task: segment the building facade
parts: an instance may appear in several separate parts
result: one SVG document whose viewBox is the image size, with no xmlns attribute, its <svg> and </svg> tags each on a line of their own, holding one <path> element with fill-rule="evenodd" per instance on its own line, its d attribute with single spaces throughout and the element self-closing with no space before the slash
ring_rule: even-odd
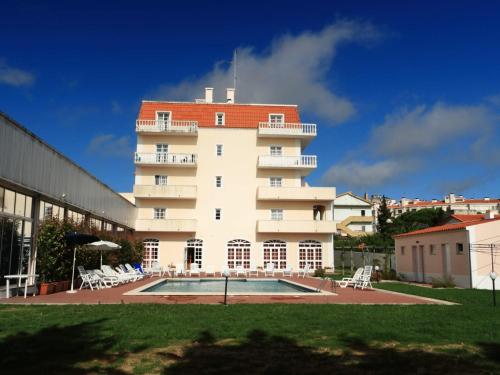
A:
<svg viewBox="0 0 500 375">
<path fill-rule="evenodd" d="M 143 101 L 136 124 L 137 142 L 135 181 L 133 199 L 137 207 L 136 234 L 144 240 L 146 250 L 144 262 L 146 266 L 157 260 L 163 266 L 181 264 L 188 268 L 195 262 L 203 268 L 211 266 L 218 270 L 238 267 L 263 267 L 271 261 L 278 268 L 302 269 L 308 263 L 314 268 L 333 267 L 333 235 L 335 228 L 332 211 L 335 189 L 310 187 L 303 179 L 318 165 L 316 156 L 303 154 L 304 149 L 316 135 L 316 125 L 301 123 L 297 105 L 235 104 L 233 89 L 227 89 L 227 102 L 213 103 L 213 89 L 206 89 L 205 98 L 194 102 L 177 102 Z"/>
<path fill-rule="evenodd" d="M 457 195 L 450 193 L 441 200 L 434 199 L 429 201 L 417 199 L 402 198 L 399 203 L 391 204 L 389 208 L 395 218 L 403 213 L 429 208 L 440 208 L 446 211 L 457 214 L 483 214 L 487 212 L 492 212 L 496 214 L 500 214 L 500 199 L 495 199 L 487 197 L 480 199 L 471 199 L 465 198 L 461 195 Z"/>
<path fill-rule="evenodd" d="M 337 227 L 337 231 L 339 235 L 355 237 L 361 236 L 375 232 L 375 221 L 373 207 L 371 202 L 356 195 L 350 192 L 346 192 L 337 196 L 334 202 L 334 219 Z"/>
<path fill-rule="evenodd" d="M 431 283 L 433 279 L 441 279 L 447 277 L 451 277 L 457 286 L 465 288 L 491 289 L 493 285 L 490 276 L 492 270 L 500 271 L 500 244 L 498 236 L 500 232 L 500 220 L 495 218 L 491 213 L 487 218 L 481 218 L 471 221 L 469 219 L 439 226 L 415 231 L 395 236 L 396 271 L 410 281 Z M 500 282 L 497 278 L 496 285 L 497 290 L 500 286 Z"/>
</svg>

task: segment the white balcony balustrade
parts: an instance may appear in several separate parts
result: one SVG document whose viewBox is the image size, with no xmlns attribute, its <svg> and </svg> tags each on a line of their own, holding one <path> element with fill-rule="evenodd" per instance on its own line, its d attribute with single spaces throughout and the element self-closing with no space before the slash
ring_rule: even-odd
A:
<svg viewBox="0 0 500 375">
<path fill-rule="evenodd" d="M 165 133 L 163 134 L 178 135 L 197 135 L 198 129 L 198 122 L 196 121 L 174 120 L 170 121 L 154 120 L 136 120 L 136 132 L 145 134 L 150 133 L 155 135 Z"/>
<path fill-rule="evenodd" d="M 266 168 L 289 169 L 313 169 L 317 167 L 317 156 L 313 155 L 286 156 L 280 156 L 262 155 L 264 156 L 259 156 L 258 163 L 259 168 Z"/>
<path fill-rule="evenodd" d="M 135 152 L 135 164 L 142 165 L 166 165 L 176 167 L 195 167 L 197 164 L 197 154 L 170 153 L 149 153 Z"/>
<path fill-rule="evenodd" d="M 258 132 L 259 136 L 291 137 L 314 137 L 317 135 L 316 124 L 300 123 L 282 123 L 260 122 L 259 125 Z"/>
</svg>

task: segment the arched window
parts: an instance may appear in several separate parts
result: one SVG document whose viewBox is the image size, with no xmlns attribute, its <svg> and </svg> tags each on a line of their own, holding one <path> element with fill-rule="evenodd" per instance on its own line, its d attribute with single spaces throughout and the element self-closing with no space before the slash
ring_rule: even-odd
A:
<svg viewBox="0 0 500 375">
<path fill-rule="evenodd" d="M 285 269 L 287 266 L 287 246 L 285 241 L 279 240 L 268 240 L 263 243 L 263 251 L 264 267 L 266 267 L 268 263 L 274 263 L 274 267 L 278 269 Z"/>
<path fill-rule="evenodd" d="M 238 239 L 227 242 L 227 267 L 230 269 L 234 269 L 238 266 L 242 266 L 246 269 L 250 269 L 250 251 L 251 245 L 249 241 L 239 239 Z"/>
<path fill-rule="evenodd" d="M 187 240 L 186 251 L 186 265 L 188 269 L 190 268 L 190 264 L 194 263 L 198 263 L 198 265 L 201 269 L 202 265 L 202 256 L 203 244 L 203 240 L 199 239 L 189 239 L 191 240 Z"/>
<path fill-rule="evenodd" d="M 299 241 L 299 269 L 304 269 L 306 264 L 310 265 L 311 269 L 318 269 L 322 268 L 322 257 L 323 253 L 322 248 L 322 243 L 318 241 L 314 240 Z"/>
<path fill-rule="evenodd" d="M 155 239 L 146 239 L 143 241 L 144 249 L 144 253 L 142 265 L 146 268 L 150 268 L 153 262 L 155 262 L 159 260 L 159 240 Z"/>
</svg>

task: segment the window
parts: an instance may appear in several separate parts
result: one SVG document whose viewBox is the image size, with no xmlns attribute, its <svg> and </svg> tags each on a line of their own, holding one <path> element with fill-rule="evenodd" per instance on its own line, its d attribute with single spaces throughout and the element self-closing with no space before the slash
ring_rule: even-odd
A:
<svg viewBox="0 0 500 375">
<path fill-rule="evenodd" d="M 284 115 L 282 114 L 269 114 L 269 122 L 272 124 L 283 124 L 284 122 Z"/>
<path fill-rule="evenodd" d="M 286 242 L 279 240 L 269 240 L 264 242 L 263 246 L 264 258 L 263 256 L 264 262 L 264 267 L 266 267 L 268 263 L 274 263 L 275 268 L 280 269 L 285 269 L 287 266 L 287 255 Z"/>
<path fill-rule="evenodd" d="M 227 247 L 227 267 L 230 269 L 234 269 L 238 266 L 243 266 L 243 268 L 248 269 L 250 268 L 250 242 L 245 240 L 237 239 L 228 242 Z"/>
<path fill-rule="evenodd" d="M 430 246 L 429 244 L 429 251 L 430 255 L 434 255 L 436 254 L 435 251 L 435 245 L 431 244 Z"/>
<path fill-rule="evenodd" d="M 463 254 L 464 250 L 464 247 L 462 243 L 457 243 L 456 246 L 456 254 L 459 255 Z"/>
<path fill-rule="evenodd" d="M 402 256 L 406 255 L 405 254 L 405 246 L 401 246 L 400 251 Z"/>
<path fill-rule="evenodd" d="M 155 185 L 167 185 L 167 176 L 165 175 L 155 175 Z"/>
<path fill-rule="evenodd" d="M 322 268 L 322 246 L 321 242 L 313 240 L 307 240 L 299 242 L 299 269 L 304 269 L 306 264 L 310 265 L 311 269 L 318 269 Z"/>
<path fill-rule="evenodd" d="M 364 216 L 366 215 L 366 211 L 365 210 L 361 210 L 361 216 L 365 217 Z"/>
<path fill-rule="evenodd" d="M 283 209 L 271 209 L 271 220 L 283 220 Z"/>
<path fill-rule="evenodd" d="M 159 125 L 168 125 L 171 118 L 171 112 L 157 112 L 156 114 Z"/>
<path fill-rule="evenodd" d="M 225 125 L 225 114 L 222 112 L 218 112 L 217 114 L 216 112 L 215 124 L 219 126 L 221 126 Z"/>
<path fill-rule="evenodd" d="M 361 231 L 364 232 L 366 232 L 366 226 L 364 225 L 361 226 Z"/>
<path fill-rule="evenodd" d="M 222 186 L 222 176 L 216 176 L 215 181 L 215 185 L 217 188 L 221 188 Z"/>
<path fill-rule="evenodd" d="M 166 209 L 164 208 L 154 208 L 154 219 L 165 219 L 166 211 Z"/>
<path fill-rule="evenodd" d="M 215 211 L 215 220 L 221 220 L 222 214 L 222 209 L 220 208 L 216 208 Z"/>
<path fill-rule="evenodd" d="M 402 210 L 400 208 L 398 211 L 397 209 L 398 214 L 402 214 Z"/>
<path fill-rule="evenodd" d="M 221 144 L 217 144 L 216 147 L 216 156 L 222 156 L 223 154 L 223 145 Z"/>
<path fill-rule="evenodd" d="M 156 147 L 156 153 L 157 151 L 156 158 L 158 163 L 164 163 L 167 161 L 168 149 L 168 144 L 157 144 Z"/>
<path fill-rule="evenodd" d="M 273 156 L 282 156 L 282 146 L 270 146 L 270 155 Z"/>
<path fill-rule="evenodd" d="M 145 268 L 149 268 L 151 267 L 153 262 L 157 262 L 159 258 L 158 256 L 159 254 L 159 240 L 155 239 L 146 239 L 143 241 L 144 249 L 142 266 Z"/>
<path fill-rule="evenodd" d="M 273 187 L 282 187 L 282 177 L 270 177 L 270 186 Z"/>
</svg>

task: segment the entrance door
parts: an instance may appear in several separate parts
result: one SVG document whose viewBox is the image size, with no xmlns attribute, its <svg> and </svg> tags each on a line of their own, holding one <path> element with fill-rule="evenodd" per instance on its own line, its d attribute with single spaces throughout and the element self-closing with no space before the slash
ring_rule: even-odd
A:
<svg viewBox="0 0 500 375">
<path fill-rule="evenodd" d="M 420 272 L 419 277 L 419 281 L 424 282 L 425 282 L 425 275 L 424 256 L 424 247 L 425 246 L 421 245 L 419 247 L 419 266 Z"/>
<path fill-rule="evenodd" d="M 450 258 L 449 245 L 447 244 L 443 244 L 441 245 L 442 257 L 442 269 L 443 277 L 446 277 L 450 275 Z"/>
<path fill-rule="evenodd" d="M 412 258 L 413 272 L 414 278 L 413 276 L 414 281 L 420 281 L 418 280 L 419 276 L 419 258 L 417 250 L 417 246 L 412 246 Z"/>
<path fill-rule="evenodd" d="M 192 239 L 187 241 L 187 245 L 185 249 L 185 265 L 186 269 L 191 269 L 191 264 L 196 262 L 201 269 L 202 267 L 202 255 L 203 241 L 199 239 Z"/>
</svg>

